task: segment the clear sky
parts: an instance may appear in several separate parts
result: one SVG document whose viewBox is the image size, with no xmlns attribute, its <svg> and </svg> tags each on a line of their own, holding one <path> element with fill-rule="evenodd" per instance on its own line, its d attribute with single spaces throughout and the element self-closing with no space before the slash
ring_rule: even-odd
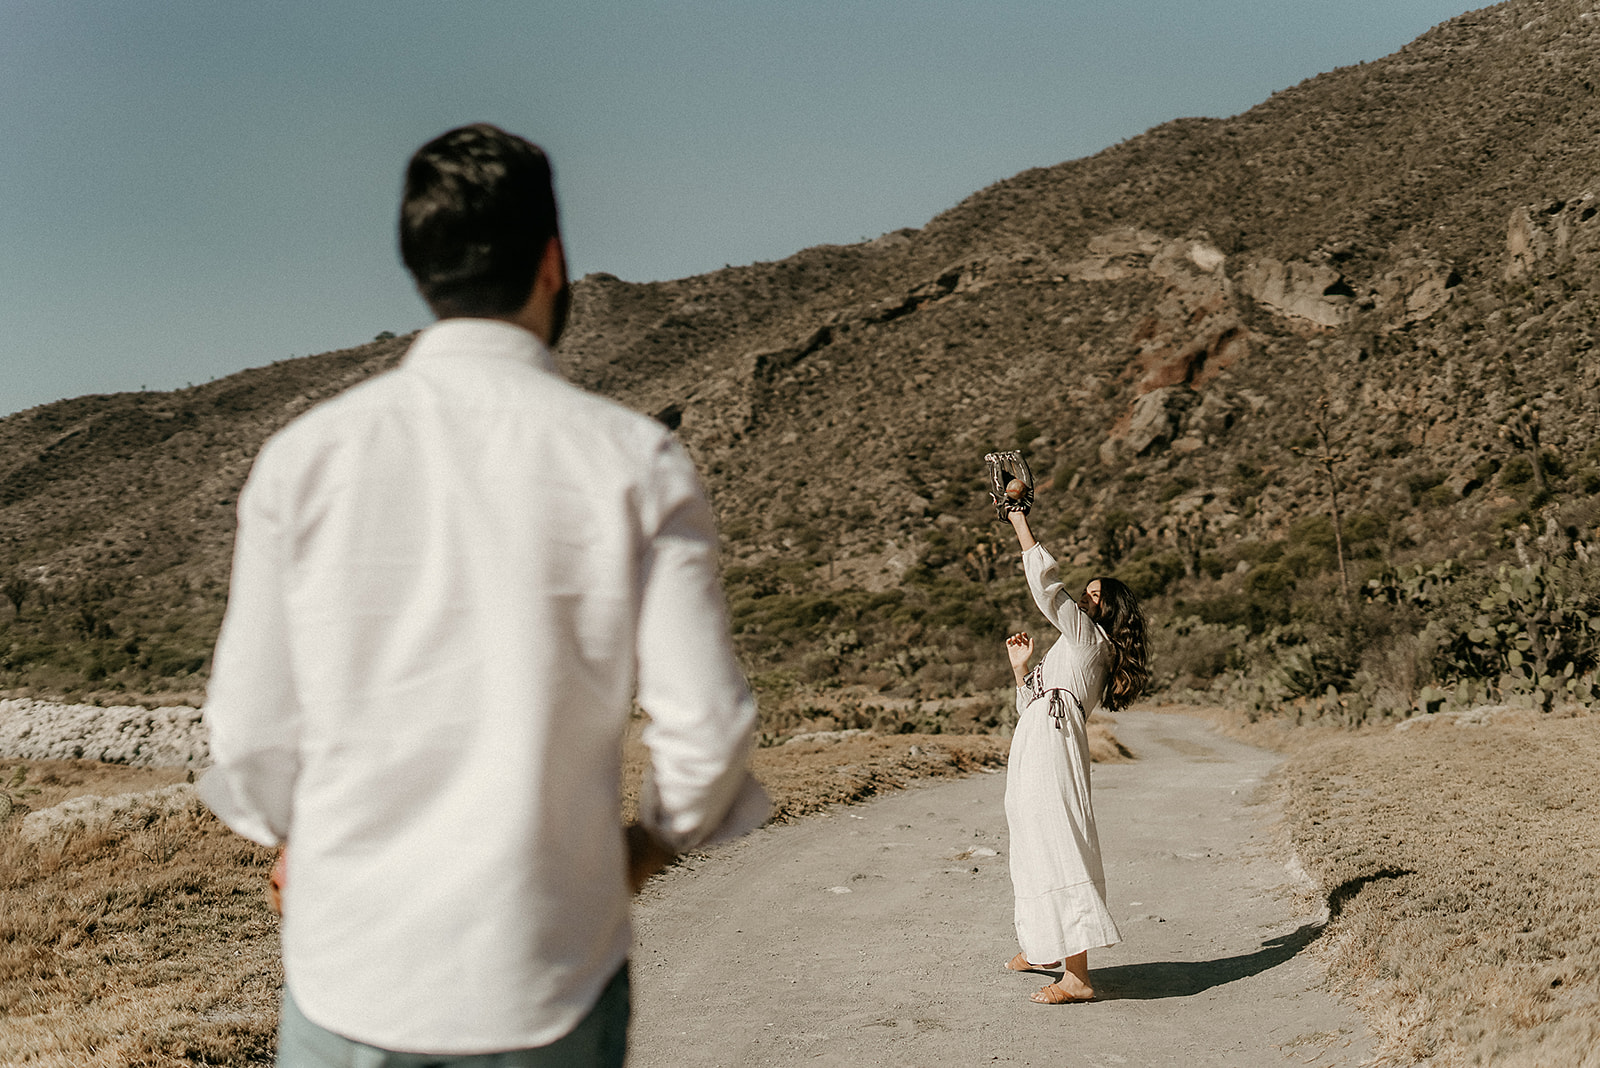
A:
<svg viewBox="0 0 1600 1068">
<path fill-rule="evenodd" d="M 1231 116 L 1316 73 L 1382 56 L 1468 7 L 1467 0 L 868 0 L 276 0 L 267 4 L 225 0 L 0 0 L 0 415 L 68 396 L 184 386 L 281 359 L 366 342 L 381 330 L 410 331 L 430 318 L 396 259 L 393 219 L 402 165 L 416 145 L 461 122 L 489 120 L 542 143 L 553 157 L 571 272 L 607 271 L 634 282 L 679 277 L 920 225 L 974 191 L 1021 170 L 1088 155 L 1176 116 Z"/>
</svg>

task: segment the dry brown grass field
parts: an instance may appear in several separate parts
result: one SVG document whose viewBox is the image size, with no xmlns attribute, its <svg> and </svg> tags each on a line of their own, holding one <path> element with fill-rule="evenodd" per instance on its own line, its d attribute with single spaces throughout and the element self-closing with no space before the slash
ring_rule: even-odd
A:
<svg viewBox="0 0 1600 1068">
<path fill-rule="evenodd" d="M 35 846 L 22 839 L 19 818 L 8 819 L 0 835 L 0 1065 L 133 1066 L 266 1063 L 270 1058 L 280 976 L 275 919 L 265 907 L 260 885 L 272 853 L 233 835 L 197 805 L 145 824 Z M 0 783 L 28 808 L 41 809 L 75 796 L 149 789 L 184 780 L 183 770 L 135 769 L 74 761 L 0 762 Z"/>
<path fill-rule="evenodd" d="M 1600 719 L 1501 712 L 1487 725 L 1444 715 L 1363 730 L 1248 728 L 1249 737 L 1289 753 L 1278 775 L 1287 838 L 1331 901 L 1332 923 L 1311 950 L 1326 959 L 1334 988 L 1359 1003 L 1380 1040 L 1382 1065 L 1595 1067 L 1600 1057 L 1600 777 L 1595 774 Z M 0 1065 L 49 1066 L 251 1065 L 270 1061 L 280 981 L 276 922 L 264 905 L 263 880 L 272 854 L 234 836 L 196 806 L 138 826 L 43 846 L 25 843 L 13 817 L 0 832 Z M 779 818 L 793 818 L 931 777 L 1003 764 L 1007 742 L 989 735 L 877 735 L 869 731 L 758 750 L 755 770 L 772 794 Z M 67 762 L 0 762 L 0 786 L 27 808 L 42 809 L 73 796 L 148 789 L 182 780 L 184 773 Z M 1127 759 L 1103 723 L 1098 742 L 1101 759 Z M 635 784 L 644 759 L 635 738 L 628 749 L 628 781 Z"/>
<path fill-rule="evenodd" d="M 1600 1065 L 1600 750 L 1600 717 L 1554 718 L 1529 712 L 1501 712 L 1485 724 L 1462 718 L 1428 717 L 1394 727 L 1323 736 L 1298 746 L 1280 775 L 1289 833 L 1307 869 L 1331 894 L 1333 921 L 1321 944 L 1337 987 L 1358 1001 L 1383 1044 L 1388 1064 L 1572 1067 Z"/>
<path fill-rule="evenodd" d="M 265 905 L 264 880 L 274 854 L 230 833 L 198 804 L 147 823 L 36 846 L 20 836 L 23 809 L 40 810 L 75 797 L 150 790 L 185 780 L 182 769 L 138 769 L 80 761 L 0 761 L 0 788 L 18 804 L 12 818 L 0 822 L 0 1065 L 39 1068 L 134 1068 L 176 1065 L 246 1065 L 271 1063 L 281 975 L 276 920 Z M 1006 740 L 984 735 L 876 735 L 866 731 L 835 742 L 808 741 L 757 751 L 756 771 L 773 796 L 777 818 L 789 819 L 923 779 L 1004 763 Z M 645 755 L 635 736 L 628 742 L 626 807 L 630 813 Z M 1110 759 L 1118 752 L 1103 727 L 1101 745 Z"/>
</svg>

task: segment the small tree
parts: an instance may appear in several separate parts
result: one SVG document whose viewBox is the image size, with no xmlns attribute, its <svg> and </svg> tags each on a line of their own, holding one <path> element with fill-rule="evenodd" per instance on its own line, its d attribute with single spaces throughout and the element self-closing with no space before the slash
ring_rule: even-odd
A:
<svg viewBox="0 0 1600 1068">
<path fill-rule="evenodd" d="M 1207 545 L 1208 522 L 1201 505 L 1176 519 L 1174 531 L 1181 555 L 1186 577 L 1193 578 L 1200 572 L 1205 549 Z M 1210 503 L 1209 493 L 1203 503 Z"/>
<path fill-rule="evenodd" d="M 17 573 L 0 583 L 0 596 L 4 596 L 12 605 L 17 617 L 21 618 L 23 606 L 34 588 L 34 583 L 23 574 Z"/>
<path fill-rule="evenodd" d="M 1131 513 L 1117 508 L 1106 513 L 1102 521 L 1099 533 L 1099 553 L 1106 567 L 1114 567 L 1131 552 L 1140 532 L 1137 521 Z"/>
<path fill-rule="evenodd" d="M 1340 580 L 1341 601 L 1348 607 L 1350 601 L 1349 582 L 1342 536 L 1342 519 L 1339 501 L 1339 482 L 1335 466 L 1348 458 L 1337 449 L 1344 443 L 1344 437 L 1334 438 L 1330 427 L 1329 402 L 1325 396 L 1319 399 L 1316 412 L 1312 416 L 1310 422 L 1317 444 L 1315 451 L 1293 445 L 1290 450 L 1298 455 L 1311 459 L 1322 467 L 1327 481 L 1329 501 Z"/>
<path fill-rule="evenodd" d="M 1509 413 L 1499 430 L 1500 436 L 1514 448 L 1525 453 L 1530 463 L 1536 491 L 1542 496 L 1549 492 L 1540 445 L 1540 413 L 1535 409 L 1525 404 Z"/>
</svg>

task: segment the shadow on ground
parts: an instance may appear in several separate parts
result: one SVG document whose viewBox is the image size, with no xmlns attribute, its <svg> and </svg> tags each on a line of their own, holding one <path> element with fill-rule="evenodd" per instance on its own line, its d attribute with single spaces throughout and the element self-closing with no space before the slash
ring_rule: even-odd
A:
<svg viewBox="0 0 1600 1068">
<path fill-rule="evenodd" d="M 1258 951 L 1249 954 L 1197 962 L 1162 961 L 1097 968 L 1091 973 L 1098 1000 L 1143 1000 L 1192 996 L 1209 989 L 1262 973 L 1290 960 L 1325 931 L 1325 924 L 1318 922 L 1303 925 L 1290 934 L 1266 941 Z"/>
</svg>

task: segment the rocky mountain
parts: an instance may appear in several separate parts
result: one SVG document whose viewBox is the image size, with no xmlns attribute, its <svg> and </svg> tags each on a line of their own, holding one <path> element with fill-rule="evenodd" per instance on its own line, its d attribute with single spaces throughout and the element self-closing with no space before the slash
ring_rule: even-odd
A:
<svg viewBox="0 0 1600 1068">
<path fill-rule="evenodd" d="M 638 285 L 595 274 L 576 283 L 573 323 L 558 355 L 572 379 L 666 421 L 697 457 L 721 520 L 728 585 L 742 652 L 770 705 L 856 723 L 900 700 L 983 692 L 1005 681 L 999 636 L 1032 621 L 1006 538 L 985 504 L 980 458 L 994 447 L 1022 447 L 1041 481 L 1035 526 L 1075 579 L 1113 572 L 1140 591 L 1159 630 L 1157 676 L 1167 686 L 1204 686 L 1242 668 L 1240 649 L 1261 642 L 1308 663 L 1298 693 L 1368 691 L 1365 700 L 1411 706 L 1440 669 L 1420 618 L 1362 608 L 1367 581 L 1449 561 L 1481 586 L 1498 564 L 1584 557 L 1600 511 L 1600 364 L 1594 353 L 1600 255 L 1600 13 L 1586 0 L 1512 0 L 1444 23 L 1388 58 L 1312 78 L 1231 119 L 1179 119 L 1085 159 L 1025 172 L 980 191 L 919 229 L 671 282 Z M 0 420 L 0 642 L 0 684 L 37 692 L 198 687 L 225 591 L 233 498 L 260 441 L 302 409 L 397 360 L 406 338 L 264 367 L 186 391 L 77 398 Z"/>
</svg>

